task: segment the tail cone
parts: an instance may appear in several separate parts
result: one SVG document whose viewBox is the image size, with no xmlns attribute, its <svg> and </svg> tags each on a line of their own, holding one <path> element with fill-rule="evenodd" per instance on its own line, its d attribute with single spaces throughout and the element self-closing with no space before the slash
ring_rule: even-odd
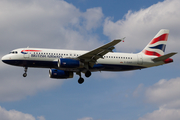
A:
<svg viewBox="0 0 180 120">
<path fill-rule="evenodd" d="M 171 58 L 169 58 L 165 60 L 164 61 L 165 64 L 173 62 L 173 59 Z"/>
</svg>

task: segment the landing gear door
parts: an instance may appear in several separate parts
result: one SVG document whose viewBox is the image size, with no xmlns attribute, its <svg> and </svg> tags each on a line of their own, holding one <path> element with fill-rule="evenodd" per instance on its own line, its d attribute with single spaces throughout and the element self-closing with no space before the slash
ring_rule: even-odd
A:
<svg viewBox="0 0 180 120">
<path fill-rule="evenodd" d="M 143 59 L 141 54 L 138 54 L 138 60 L 137 64 L 142 65 L 143 63 Z"/>
</svg>

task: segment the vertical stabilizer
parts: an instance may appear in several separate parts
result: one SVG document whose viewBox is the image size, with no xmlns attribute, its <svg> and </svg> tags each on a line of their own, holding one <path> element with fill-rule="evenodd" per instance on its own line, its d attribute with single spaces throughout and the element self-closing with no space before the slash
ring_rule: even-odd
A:
<svg viewBox="0 0 180 120">
<path fill-rule="evenodd" d="M 168 37 L 169 33 L 169 30 L 165 29 L 161 29 L 150 42 L 142 51 L 141 53 L 142 53 L 149 56 L 159 56 L 157 57 L 164 55 L 165 50 Z"/>
</svg>

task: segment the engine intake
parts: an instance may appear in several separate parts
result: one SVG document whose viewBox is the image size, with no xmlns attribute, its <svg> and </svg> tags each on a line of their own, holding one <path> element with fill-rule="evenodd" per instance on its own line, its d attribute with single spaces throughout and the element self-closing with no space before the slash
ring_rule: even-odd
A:
<svg viewBox="0 0 180 120">
<path fill-rule="evenodd" d="M 73 72 L 69 71 L 65 71 L 56 69 L 50 69 L 49 72 L 49 77 L 52 78 L 60 79 L 73 78 Z"/>
<path fill-rule="evenodd" d="M 74 59 L 65 58 L 62 58 L 58 59 L 58 67 L 61 68 L 81 68 L 85 65 L 83 63 L 78 60 Z"/>
</svg>

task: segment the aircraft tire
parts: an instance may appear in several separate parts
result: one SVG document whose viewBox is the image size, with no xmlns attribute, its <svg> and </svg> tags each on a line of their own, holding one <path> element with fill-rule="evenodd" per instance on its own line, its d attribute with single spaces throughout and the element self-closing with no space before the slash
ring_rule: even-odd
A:
<svg viewBox="0 0 180 120">
<path fill-rule="evenodd" d="M 91 76 L 91 72 L 89 71 L 88 70 L 85 74 L 86 77 L 90 77 Z"/>
<path fill-rule="evenodd" d="M 27 75 L 27 73 L 25 73 L 24 72 L 23 77 L 26 77 Z"/>
<path fill-rule="evenodd" d="M 83 78 L 79 78 L 78 83 L 81 84 L 85 81 L 84 80 Z"/>
</svg>

